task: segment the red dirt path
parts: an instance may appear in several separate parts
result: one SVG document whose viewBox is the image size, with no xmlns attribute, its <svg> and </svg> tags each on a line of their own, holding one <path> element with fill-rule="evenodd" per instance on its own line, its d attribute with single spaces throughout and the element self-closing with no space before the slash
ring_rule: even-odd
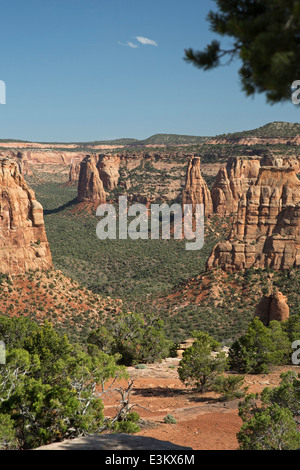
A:
<svg viewBox="0 0 300 470">
<path fill-rule="evenodd" d="M 186 388 L 179 380 L 177 371 L 178 359 L 165 359 L 162 364 L 147 365 L 145 369 L 128 368 L 129 375 L 134 381 L 134 387 L 130 397 L 130 403 L 142 406 L 134 408 L 145 422 L 138 435 L 152 437 L 184 446 L 190 447 L 194 450 L 238 450 L 238 443 L 236 435 L 243 423 L 238 415 L 238 400 L 223 402 L 217 400 L 218 396 L 213 393 L 205 393 L 201 395 L 190 388 Z M 279 385 L 281 372 L 291 369 L 298 371 L 297 367 L 282 367 L 276 369 L 268 375 L 247 375 L 245 381 L 249 388 L 248 392 L 261 392 L 266 386 L 273 387 Z M 113 392 L 104 399 L 105 412 L 106 416 L 114 416 L 120 397 L 119 393 Z M 174 416 L 177 424 L 166 424 L 163 419 L 168 413 Z M 119 385 L 126 387 L 127 381 L 123 380 Z"/>
</svg>

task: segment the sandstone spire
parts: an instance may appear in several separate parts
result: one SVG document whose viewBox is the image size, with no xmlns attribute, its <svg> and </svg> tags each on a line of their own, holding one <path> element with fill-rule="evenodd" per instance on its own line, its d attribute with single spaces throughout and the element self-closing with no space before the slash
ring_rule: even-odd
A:
<svg viewBox="0 0 300 470">
<path fill-rule="evenodd" d="M 255 183 L 259 173 L 261 156 L 236 156 L 229 158 L 225 167 L 221 167 L 219 171 L 211 191 L 211 195 L 212 199 L 214 212 L 223 216 L 227 216 L 237 212 L 239 201 L 247 191 L 250 186 Z"/>
<path fill-rule="evenodd" d="M 87 201 L 105 203 L 106 199 L 106 194 L 104 190 L 103 183 L 99 175 L 99 172 L 97 166 L 97 157 L 92 155 L 87 155 L 80 164 L 80 168 L 78 184 L 78 196 L 77 198 L 79 202 Z"/>
<path fill-rule="evenodd" d="M 79 176 L 80 170 L 80 163 L 71 163 L 69 167 L 69 183 L 78 183 Z"/>
<path fill-rule="evenodd" d="M 192 204 L 194 210 L 196 204 L 204 204 L 204 213 L 206 217 L 212 214 L 213 208 L 210 192 L 206 183 L 201 174 L 200 161 L 200 157 L 192 157 L 189 159 L 188 166 L 186 176 L 186 184 L 182 196 L 182 204 Z"/>
</svg>

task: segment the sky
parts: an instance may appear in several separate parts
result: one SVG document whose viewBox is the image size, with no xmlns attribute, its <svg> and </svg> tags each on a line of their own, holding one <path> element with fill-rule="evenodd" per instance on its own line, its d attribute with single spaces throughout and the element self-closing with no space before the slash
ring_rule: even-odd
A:
<svg viewBox="0 0 300 470">
<path fill-rule="evenodd" d="M 210 29 L 207 17 L 209 10 L 216 10 L 216 2 L 206 0 L 1 0 L 0 50 L 1 54 L 0 80 L 5 83 L 6 103 L 0 105 L 0 137 L 41 142 L 81 142 L 128 137 L 142 139 L 158 133 L 164 133 L 209 136 L 252 129 L 274 121 L 299 122 L 300 107 L 289 102 L 275 105 L 267 104 L 265 96 L 246 97 L 241 90 L 238 74 L 239 61 L 206 73 L 183 60 L 185 48 L 202 49 L 213 39 L 220 39 Z"/>
</svg>

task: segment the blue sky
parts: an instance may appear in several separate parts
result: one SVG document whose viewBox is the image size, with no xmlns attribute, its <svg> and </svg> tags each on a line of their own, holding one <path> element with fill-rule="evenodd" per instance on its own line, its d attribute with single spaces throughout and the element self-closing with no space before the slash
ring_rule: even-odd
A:
<svg viewBox="0 0 300 470">
<path fill-rule="evenodd" d="M 184 48 L 202 49 L 215 36 L 210 30 L 206 17 L 209 10 L 215 8 L 215 2 L 207 0 L 71 0 L 6 0 L 1 2 L 1 17 L 0 42 L 1 58 L 0 79 L 6 83 L 6 105 L 0 105 L 0 138 L 11 138 L 38 141 L 85 141 L 131 137 L 142 139 L 157 133 L 171 133 L 195 135 L 213 135 L 250 129 L 275 121 L 299 122 L 300 107 L 289 103 L 274 105 L 267 104 L 263 94 L 248 99 L 240 89 L 238 78 L 239 62 L 208 72 L 203 72 L 183 60 Z"/>
</svg>

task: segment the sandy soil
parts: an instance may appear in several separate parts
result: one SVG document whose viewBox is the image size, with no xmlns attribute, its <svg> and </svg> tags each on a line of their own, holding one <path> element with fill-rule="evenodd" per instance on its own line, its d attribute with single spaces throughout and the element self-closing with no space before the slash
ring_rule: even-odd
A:
<svg viewBox="0 0 300 470">
<path fill-rule="evenodd" d="M 178 378 L 177 368 L 179 359 L 175 358 L 169 358 L 158 364 L 147 365 L 145 369 L 128 368 L 129 375 L 134 381 L 134 387 L 130 397 L 130 403 L 140 405 L 133 409 L 138 412 L 144 423 L 138 435 L 152 437 L 184 446 L 190 447 L 194 450 L 233 450 L 238 449 L 238 442 L 235 435 L 240 429 L 242 422 L 238 414 L 238 407 L 239 399 L 227 402 L 220 402 L 216 394 L 209 392 L 201 395 L 190 388 L 185 387 Z M 267 375 L 249 375 L 245 377 L 245 382 L 249 387 L 248 393 L 262 391 L 266 386 L 273 387 L 280 383 L 280 374 L 284 371 L 292 369 L 299 372 L 299 367 L 278 367 Z M 114 416 L 120 399 L 120 393 L 113 391 L 104 400 L 105 416 Z M 174 416 L 177 424 L 165 424 L 164 418 L 168 413 Z M 127 386 L 127 381 L 120 381 L 116 387 L 123 387 Z"/>
</svg>

